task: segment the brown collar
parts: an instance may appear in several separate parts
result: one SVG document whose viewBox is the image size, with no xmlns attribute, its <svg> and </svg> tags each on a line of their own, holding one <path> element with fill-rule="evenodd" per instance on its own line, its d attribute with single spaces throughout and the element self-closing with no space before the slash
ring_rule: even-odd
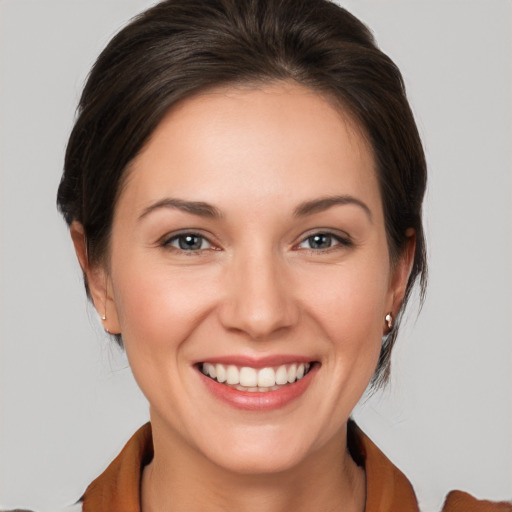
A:
<svg viewBox="0 0 512 512">
<path fill-rule="evenodd" d="M 82 498 L 83 512 L 140 512 L 140 482 L 143 468 L 153 459 L 153 449 L 151 425 L 147 423 L 138 430 L 127 443 L 121 452 L 102 474 L 91 483 Z M 350 421 L 348 425 L 348 445 L 352 456 L 357 463 L 365 468 L 367 487 L 366 492 L 367 498 L 365 512 L 418 512 L 419 510 L 414 490 L 407 479 L 357 426 L 354 422 Z M 477 500 L 465 493 L 454 491 L 449 494 L 442 512 L 511 512 L 512 507 L 506 503 L 497 504 Z"/>
<path fill-rule="evenodd" d="M 121 452 L 102 474 L 89 485 L 82 499 L 84 512 L 111 512 L 115 511 L 132 512 L 140 512 L 140 484 L 143 467 L 151 461 L 153 454 L 151 424 L 147 423 L 138 430 L 127 443 Z M 365 467 L 367 484 L 367 500 L 365 512 L 418 512 L 417 502 L 413 489 L 406 478 L 382 453 L 375 445 L 353 422 L 349 422 L 348 437 L 350 451 L 357 463 Z"/>
</svg>

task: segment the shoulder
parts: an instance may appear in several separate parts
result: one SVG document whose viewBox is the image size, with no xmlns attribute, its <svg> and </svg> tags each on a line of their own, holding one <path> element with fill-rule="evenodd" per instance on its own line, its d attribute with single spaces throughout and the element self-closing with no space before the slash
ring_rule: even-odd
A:
<svg viewBox="0 0 512 512">
<path fill-rule="evenodd" d="M 367 504 L 365 512 L 389 512 L 398 510 L 402 512 L 417 512 L 419 508 L 414 490 L 408 479 L 357 426 L 353 421 L 348 424 L 348 445 L 350 453 L 356 462 L 365 468 L 367 481 Z M 447 495 L 441 512 L 512 512 L 512 502 L 493 502 L 485 500 L 478 500 L 466 492 L 454 490 Z"/>
<path fill-rule="evenodd" d="M 462 491 L 451 491 L 447 496 L 441 512 L 512 512 L 512 502 L 493 502 L 485 500 L 479 500 L 467 493 Z"/>
</svg>

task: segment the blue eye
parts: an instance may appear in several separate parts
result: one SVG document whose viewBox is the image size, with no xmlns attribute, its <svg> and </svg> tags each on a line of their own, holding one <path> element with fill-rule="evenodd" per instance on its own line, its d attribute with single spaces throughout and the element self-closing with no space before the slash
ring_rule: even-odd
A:
<svg viewBox="0 0 512 512">
<path fill-rule="evenodd" d="M 203 236 L 192 233 L 182 233 L 184 234 L 177 235 L 168 240 L 164 245 L 166 246 L 170 246 L 177 249 L 185 251 L 198 251 L 212 248 L 211 243 L 205 238 Z"/>
<path fill-rule="evenodd" d="M 343 245 L 345 246 L 350 245 L 350 241 L 334 235 L 330 233 L 316 233 L 306 238 L 300 243 L 298 247 L 303 249 L 318 250 L 318 251 L 330 249 L 338 245 Z"/>
</svg>

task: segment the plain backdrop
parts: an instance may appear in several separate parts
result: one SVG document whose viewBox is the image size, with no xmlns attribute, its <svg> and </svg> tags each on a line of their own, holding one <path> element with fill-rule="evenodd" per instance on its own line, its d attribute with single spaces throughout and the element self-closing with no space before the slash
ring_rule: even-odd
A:
<svg viewBox="0 0 512 512">
<path fill-rule="evenodd" d="M 512 499 L 512 346 L 511 341 L 512 285 L 512 206 L 512 2 L 505 0 L 355 0 L 342 3 L 372 27 L 380 45 L 401 67 L 425 145 L 430 175 L 425 214 L 430 262 L 430 283 L 427 300 L 419 317 L 412 311 L 395 352 L 391 385 L 359 406 L 354 416 L 366 432 L 411 479 L 425 512 L 438 510 L 448 489 L 459 488 L 489 499 Z M 106 339 L 93 309 L 88 306 L 66 226 L 55 209 L 55 196 L 61 173 L 64 150 L 80 91 L 91 64 L 112 35 L 131 17 L 154 2 L 137 0 L 5 0 L 0 1 L 0 292 L 0 508 L 24 507 L 54 512 L 77 500 L 88 484 L 110 462 L 137 427 L 148 419 L 147 404 L 134 382 L 123 354 Z"/>
</svg>

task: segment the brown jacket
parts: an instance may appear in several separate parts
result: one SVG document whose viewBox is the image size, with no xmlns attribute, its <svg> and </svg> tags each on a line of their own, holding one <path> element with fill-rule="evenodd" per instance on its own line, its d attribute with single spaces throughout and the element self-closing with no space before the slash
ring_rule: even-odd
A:
<svg viewBox="0 0 512 512">
<path fill-rule="evenodd" d="M 82 499 L 84 512 L 140 512 L 140 481 L 143 467 L 151 461 L 153 453 L 151 426 L 148 422 L 136 432 L 118 456 L 103 473 L 89 485 Z M 358 464 L 364 466 L 366 472 L 367 496 L 365 512 L 418 512 L 419 508 L 413 488 L 407 479 L 352 421 L 349 425 L 348 443 L 352 455 Z M 512 512 L 512 504 L 504 502 L 498 503 L 477 500 L 468 494 L 460 491 L 451 491 L 447 497 L 442 512 Z"/>
</svg>

